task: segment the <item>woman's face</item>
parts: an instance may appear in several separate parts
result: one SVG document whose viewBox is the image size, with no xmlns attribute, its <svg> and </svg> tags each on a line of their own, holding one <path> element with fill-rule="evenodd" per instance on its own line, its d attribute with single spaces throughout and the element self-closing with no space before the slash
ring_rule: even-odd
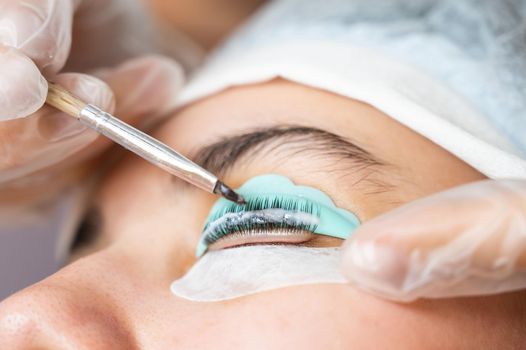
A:
<svg viewBox="0 0 526 350">
<path fill-rule="evenodd" d="M 526 312 L 524 292 L 487 297 L 424 301 L 403 305 L 381 300 L 362 293 L 348 285 L 322 284 L 287 287 L 226 301 L 210 303 L 191 302 L 171 294 L 169 287 L 172 281 L 182 276 L 196 261 L 194 253 L 208 211 L 216 198 L 173 179 L 169 174 L 129 154 L 111 173 L 98 192 L 94 202 L 101 223 L 97 236 L 74 252 L 75 261 L 52 276 L 0 303 L 0 338 L 5 349 L 135 349 L 297 349 L 368 349 L 391 348 L 414 349 L 482 349 L 511 348 L 521 342 Z M 366 104 L 288 82 L 276 80 L 265 84 L 235 88 L 198 102 L 181 111 L 158 131 L 157 137 L 220 175 L 225 182 L 235 188 L 258 174 L 276 173 L 291 178 L 295 183 L 319 188 L 332 197 L 336 204 L 353 212 L 364 221 L 409 201 L 454 186 L 483 178 L 479 173 L 439 147 Z"/>
</svg>

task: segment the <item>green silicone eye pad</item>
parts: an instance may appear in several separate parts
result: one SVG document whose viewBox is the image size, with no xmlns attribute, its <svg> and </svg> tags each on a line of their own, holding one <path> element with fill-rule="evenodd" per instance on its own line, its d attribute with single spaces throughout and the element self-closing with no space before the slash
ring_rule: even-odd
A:
<svg viewBox="0 0 526 350">
<path fill-rule="evenodd" d="M 238 205 L 221 198 L 213 206 L 206 221 L 203 233 L 199 242 L 196 253 L 198 257 L 204 254 L 211 243 L 224 236 L 234 232 L 257 228 L 262 229 L 299 229 L 337 238 L 346 239 L 360 223 L 358 218 L 352 213 L 344 209 L 336 207 L 330 197 L 321 191 L 312 187 L 295 185 L 289 178 L 279 175 L 270 174 L 253 177 L 236 191 L 244 196 L 248 204 Z"/>
</svg>

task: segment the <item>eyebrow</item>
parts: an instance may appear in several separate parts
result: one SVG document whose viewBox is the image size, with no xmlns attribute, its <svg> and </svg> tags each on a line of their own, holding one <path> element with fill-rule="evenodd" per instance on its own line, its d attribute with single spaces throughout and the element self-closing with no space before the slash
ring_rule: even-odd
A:
<svg viewBox="0 0 526 350">
<path fill-rule="evenodd" d="M 382 166 L 387 164 L 369 152 L 343 137 L 321 129 L 303 126 L 276 126 L 268 128 L 258 129 L 238 135 L 226 137 L 201 148 L 190 157 L 195 162 L 204 168 L 218 176 L 222 177 L 235 167 L 246 161 L 252 160 L 256 155 L 263 156 L 267 155 L 278 156 L 281 150 L 288 160 L 292 157 L 304 155 L 311 157 L 319 157 L 325 160 L 331 160 L 334 165 L 331 170 L 348 170 L 349 166 L 353 166 L 353 171 L 362 170 L 375 166 Z"/>
<path fill-rule="evenodd" d="M 74 251 L 85 247 L 90 245 L 94 243 L 100 235 L 102 230 L 103 224 L 103 219 L 100 210 L 96 207 L 89 207 L 81 221 L 78 225 L 69 249 L 70 253 Z"/>
</svg>

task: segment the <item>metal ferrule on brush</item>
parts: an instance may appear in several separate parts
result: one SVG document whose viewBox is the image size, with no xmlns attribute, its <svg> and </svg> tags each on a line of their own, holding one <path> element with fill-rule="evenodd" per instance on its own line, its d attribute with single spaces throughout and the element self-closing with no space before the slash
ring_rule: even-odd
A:
<svg viewBox="0 0 526 350">
<path fill-rule="evenodd" d="M 222 184 L 214 175 L 202 168 L 164 144 L 137 129 L 132 127 L 100 109 L 95 106 L 88 104 L 80 111 L 78 117 L 81 123 L 99 132 L 115 142 L 168 172 L 210 193 L 216 193 L 218 190 L 218 185 Z"/>
</svg>

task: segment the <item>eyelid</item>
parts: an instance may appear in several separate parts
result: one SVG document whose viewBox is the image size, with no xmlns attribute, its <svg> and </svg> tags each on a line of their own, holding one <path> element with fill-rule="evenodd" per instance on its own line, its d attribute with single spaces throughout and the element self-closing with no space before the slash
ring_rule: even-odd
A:
<svg viewBox="0 0 526 350">
<path fill-rule="evenodd" d="M 273 174 L 265 174 L 251 179 L 241 187 L 237 191 L 245 197 L 247 202 L 244 206 L 237 205 L 223 199 L 219 199 L 212 208 L 196 251 L 198 257 L 204 254 L 210 245 L 222 237 L 237 231 L 249 231 L 255 228 L 263 229 L 292 228 L 342 239 L 346 239 L 360 223 L 356 215 L 342 208 L 337 207 L 328 195 L 319 190 L 312 187 L 296 185 L 286 177 Z M 276 218 L 268 215 L 258 216 L 264 210 L 278 210 Z M 316 222 L 308 219 L 306 215 L 317 218 Z M 229 217 L 233 219 L 232 223 L 228 222 Z M 276 191 L 270 194 L 269 190 Z M 292 217 L 292 221 L 287 219 Z"/>
<path fill-rule="evenodd" d="M 311 232 L 304 230 L 292 228 L 288 229 L 258 229 L 256 228 L 250 231 L 237 232 L 224 236 L 208 246 L 208 250 L 216 250 L 235 247 L 244 245 L 263 244 L 298 244 L 305 243 L 313 239 L 316 236 Z"/>
<path fill-rule="evenodd" d="M 230 237 L 237 234 L 236 239 L 242 238 L 249 243 L 254 237 L 255 241 L 267 240 L 264 238 L 275 236 L 275 242 L 280 241 L 295 243 L 294 236 L 301 235 L 308 233 L 310 237 L 302 237 L 301 242 L 309 239 L 316 229 L 317 225 L 319 221 L 317 213 L 313 207 L 301 206 L 296 202 L 297 206 L 294 211 L 283 209 L 279 207 L 259 210 L 232 212 L 227 212 L 215 220 L 207 224 L 199 242 L 196 255 L 200 256 L 205 253 L 207 249 L 215 243 L 221 240 L 224 242 Z M 272 204 L 276 206 L 284 206 L 283 202 L 272 201 Z M 303 208 L 303 212 L 296 209 Z M 312 212 L 307 212 L 307 207 Z M 255 234 L 259 234 L 256 240 Z M 283 239 L 286 235 L 288 240 Z M 282 234 L 278 237 L 276 233 Z"/>
</svg>

